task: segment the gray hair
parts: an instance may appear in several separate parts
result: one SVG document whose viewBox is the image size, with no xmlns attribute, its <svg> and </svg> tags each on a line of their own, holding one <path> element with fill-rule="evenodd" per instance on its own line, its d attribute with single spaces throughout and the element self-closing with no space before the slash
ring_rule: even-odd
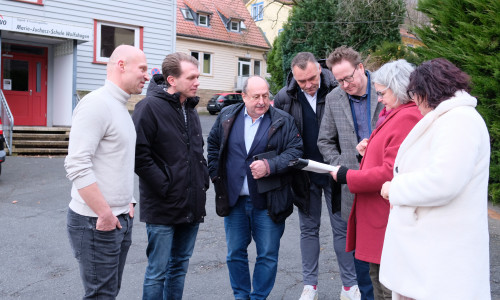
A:
<svg viewBox="0 0 500 300">
<path fill-rule="evenodd" d="M 291 66 L 292 71 L 295 66 L 299 67 L 301 70 L 305 70 L 307 66 L 308 63 L 310 62 L 318 66 L 319 64 L 314 56 L 311 52 L 300 52 L 292 59 Z"/>
<path fill-rule="evenodd" d="M 269 82 L 266 79 L 261 76 L 257 75 L 253 75 L 249 77 L 245 80 L 245 81 L 242 88 L 242 93 L 247 93 L 248 81 L 252 78 L 253 78 L 257 77 L 263 79 L 266 83 L 269 90 L 270 88 Z"/>
<path fill-rule="evenodd" d="M 385 86 L 391 89 L 393 93 L 401 104 L 407 104 L 410 100 L 407 94 L 407 89 L 409 82 L 410 74 L 414 71 L 415 67 L 404 59 L 400 59 L 395 61 L 391 62 L 385 64 L 372 74 L 372 78 L 371 80 L 375 83 Z"/>
</svg>

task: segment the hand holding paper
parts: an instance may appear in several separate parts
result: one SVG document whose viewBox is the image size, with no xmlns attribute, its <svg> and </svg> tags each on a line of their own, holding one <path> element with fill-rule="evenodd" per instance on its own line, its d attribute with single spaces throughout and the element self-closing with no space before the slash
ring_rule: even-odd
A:
<svg viewBox="0 0 500 300">
<path fill-rule="evenodd" d="M 299 158 L 300 159 L 292 160 L 289 162 L 289 166 L 306 171 L 316 172 L 317 173 L 328 173 L 332 171 L 333 171 L 337 172 L 339 167 L 332 166 L 327 164 L 321 163 L 311 160 Z"/>
<path fill-rule="evenodd" d="M 335 181 L 337 181 L 337 174 L 340 168 L 340 166 L 336 166 L 335 168 L 334 166 L 335 170 L 329 172 L 332 176 Z"/>
</svg>

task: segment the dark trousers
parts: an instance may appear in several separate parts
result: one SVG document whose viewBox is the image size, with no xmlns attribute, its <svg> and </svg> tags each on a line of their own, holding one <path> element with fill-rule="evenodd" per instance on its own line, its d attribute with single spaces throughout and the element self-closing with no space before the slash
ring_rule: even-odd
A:
<svg viewBox="0 0 500 300">
<path fill-rule="evenodd" d="M 322 207 L 322 191 L 323 189 L 326 201 L 326 205 L 330 220 L 333 236 L 333 247 L 336 254 L 342 286 L 351 287 L 357 284 L 353 252 L 345 252 L 346 246 L 347 223 L 341 217 L 340 211 L 332 213 L 331 190 L 331 186 L 323 187 L 311 182 L 310 191 L 310 209 L 308 215 L 299 210 L 299 218 L 301 234 L 300 245 L 301 249 L 303 282 L 304 285 L 318 285 L 320 245 L 319 232 L 320 231 Z"/>
<path fill-rule="evenodd" d="M 354 261 L 355 265 L 358 284 L 359 289 L 361 294 L 361 300 L 374 300 L 374 296 L 372 283 L 369 272 L 370 272 L 370 266 L 368 262 L 362 261 L 355 258 Z"/>
<path fill-rule="evenodd" d="M 132 237 L 133 219 L 128 214 L 124 214 L 117 216 L 123 228 L 110 231 L 101 231 L 96 229 L 97 218 L 84 216 L 77 214 L 68 208 L 67 221 L 67 227 L 69 239 L 74 255 L 79 264 L 80 272 L 85 292 L 83 299 L 115 299 L 120 291 L 122 276 L 127 254 L 132 241 Z"/>
</svg>

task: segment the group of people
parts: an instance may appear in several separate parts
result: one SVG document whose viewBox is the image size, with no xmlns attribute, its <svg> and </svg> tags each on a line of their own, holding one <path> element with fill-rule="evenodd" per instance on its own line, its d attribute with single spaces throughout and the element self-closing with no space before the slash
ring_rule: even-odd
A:
<svg viewBox="0 0 500 300">
<path fill-rule="evenodd" d="M 274 286 L 277 271 L 280 242 L 287 218 L 297 205 L 299 216 L 303 290 L 299 300 L 318 300 L 319 234 L 323 198 L 328 212 L 342 285 L 340 299 L 490 299 L 487 205 L 487 189 L 490 150 L 488 133 L 484 121 L 475 109 L 477 100 L 470 95 L 470 77 L 442 57 L 425 62 L 416 68 L 403 59 L 388 63 L 373 73 L 365 69 L 358 52 L 345 46 L 335 49 L 326 60 L 326 65 L 307 52 L 298 53 L 292 61 L 287 83 L 275 96 L 274 107 L 270 105 L 268 81 L 259 76 L 250 76 L 244 84 L 242 94 L 244 102 L 224 108 L 218 116 L 207 139 L 208 159 L 203 156 L 204 141 L 197 111 L 198 60 L 184 53 L 168 54 L 162 63 L 162 73 L 152 76 L 145 98 L 137 104 L 131 118 L 125 106 L 131 94 L 140 93 L 149 79 L 145 54 L 137 48 L 123 45 L 116 48 L 109 60 L 105 85 L 82 99 L 75 109 L 65 167 L 69 178 L 73 183 L 67 219 L 68 234 L 75 257 L 79 263 L 86 299 L 115 299 L 118 294 L 132 232 L 135 201 L 133 197 L 133 172 L 140 177 L 140 220 L 146 223 L 148 242 L 146 253 L 148 260 L 143 287 L 143 299 L 182 299 L 185 278 L 199 227 L 205 216 L 206 192 L 211 181 L 215 190 L 216 213 L 224 219 L 229 277 L 235 299 L 266 299 Z M 322 174 L 290 168 L 289 161 L 303 158 L 334 166 L 331 172 Z M 252 277 L 250 273 L 247 249 L 252 239 L 256 244 L 257 255 Z"/>
</svg>

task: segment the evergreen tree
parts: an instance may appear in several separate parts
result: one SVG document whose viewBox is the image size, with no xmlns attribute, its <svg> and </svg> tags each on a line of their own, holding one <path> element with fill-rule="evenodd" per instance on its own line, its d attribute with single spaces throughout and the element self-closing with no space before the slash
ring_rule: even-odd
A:
<svg viewBox="0 0 500 300">
<path fill-rule="evenodd" d="M 418 10 L 426 14 L 430 19 L 430 25 L 414 28 L 417 35 L 426 46 L 414 50 L 424 60 L 440 57 L 448 59 L 471 76 L 472 86 L 472 94 L 478 98 L 478 109 L 487 123 L 491 139 L 491 151 L 489 197 L 495 202 L 500 202 L 500 1 L 496 0 L 419 0 Z"/>
<path fill-rule="evenodd" d="M 270 57 L 273 57 L 273 61 L 268 61 L 273 80 L 285 79 L 290 69 L 291 60 L 298 52 L 307 51 L 312 52 L 318 59 L 325 58 L 336 48 L 342 45 L 348 45 L 359 51 L 366 51 L 375 49 L 383 41 L 400 41 L 398 25 L 404 21 L 405 6 L 403 0 L 301 0 L 297 0 L 281 35 L 280 48 L 274 46 L 270 53 Z M 274 54 L 281 51 L 282 55 Z M 278 62 L 280 56 L 282 57 L 282 61 Z"/>
<path fill-rule="evenodd" d="M 279 35 L 273 42 L 273 50 L 269 52 L 267 59 L 267 72 L 274 75 L 267 79 L 270 84 L 270 89 L 273 94 L 275 94 L 282 88 L 284 81 L 284 72 L 283 60 L 282 45 L 283 35 Z"/>
</svg>

